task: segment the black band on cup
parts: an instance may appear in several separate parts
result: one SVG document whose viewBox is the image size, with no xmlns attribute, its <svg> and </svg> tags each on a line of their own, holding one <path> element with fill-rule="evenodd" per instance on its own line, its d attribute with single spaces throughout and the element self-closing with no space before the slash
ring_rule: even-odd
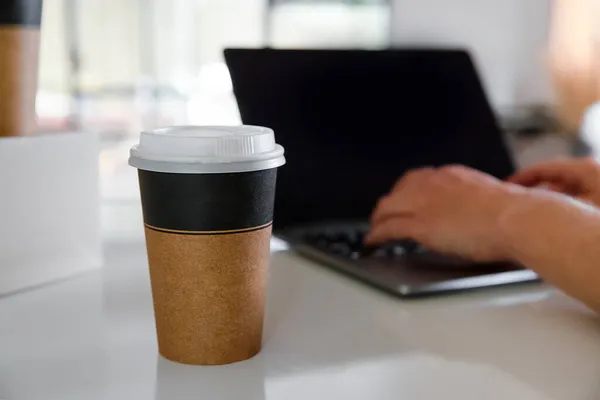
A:
<svg viewBox="0 0 600 400">
<path fill-rule="evenodd" d="M 272 221 L 263 225 L 248 228 L 238 229 L 224 230 L 202 231 L 194 231 L 178 230 L 166 229 L 155 227 L 149 224 L 145 223 L 145 227 L 151 230 L 164 233 L 180 234 L 201 236 L 206 235 L 223 235 L 239 233 L 247 233 L 256 231 L 264 229 L 272 226 Z"/>
<path fill-rule="evenodd" d="M 206 174 L 187 174 L 165 173 L 142 170 L 138 170 L 145 225 L 150 229 L 166 233 L 202 235 L 207 234 L 219 234 L 240 233 L 269 227 L 273 218 L 274 196 L 277 168 L 266 170 L 238 173 Z"/>
<path fill-rule="evenodd" d="M 19 25 L 39 27 L 41 24 L 42 8 L 43 0 L 2 0 L 0 7 L 0 25 Z"/>
</svg>

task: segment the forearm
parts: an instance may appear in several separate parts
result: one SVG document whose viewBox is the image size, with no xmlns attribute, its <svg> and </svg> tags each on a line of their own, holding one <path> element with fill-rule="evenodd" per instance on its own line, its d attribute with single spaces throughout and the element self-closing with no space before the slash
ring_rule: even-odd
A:
<svg viewBox="0 0 600 400">
<path fill-rule="evenodd" d="M 556 286 L 572 296 L 580 300 L 600 313 L 600 211 L 594 208 L 561 196 L 534 196 L 507 211 L 501 222 L 508 246 L 508 253 L 510 258 L 535 271 L 547 282 Z"/>
</svg>

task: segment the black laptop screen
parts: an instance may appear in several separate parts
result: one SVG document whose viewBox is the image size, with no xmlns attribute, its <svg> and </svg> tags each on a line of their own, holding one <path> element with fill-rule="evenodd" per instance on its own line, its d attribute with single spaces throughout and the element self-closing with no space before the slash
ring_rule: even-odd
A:
<svg viewBox="0 0 600 400">
<path fill-rule="evenodd" d="M 513 166 L 476 72 L 468 54 L 462 51 L 438 50 L 388 50 L 384 51 L 229 49 L 225 51 L 243 124 L 269 126 L 275 130 L 276 140 L 285 147 L 287 164 L 279 170 L 275 208 L 275 229 L 319 221 L 367 219 L 375 203 L 406 170 L 421 166 L 436 166 L 452 163 L 465 164 L 503 179 L 513 171 Z"/>
</svg>

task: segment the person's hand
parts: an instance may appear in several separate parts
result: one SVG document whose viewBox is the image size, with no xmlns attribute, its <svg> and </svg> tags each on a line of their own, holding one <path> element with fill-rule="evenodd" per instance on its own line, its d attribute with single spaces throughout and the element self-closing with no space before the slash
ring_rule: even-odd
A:
<svg viewBox="0 0 600 400">
<path fill-rule="evenodd" d="M 518 186 L 506 183 L 474 170 L 460 166 L 449 166 L 438 169 L 426 168 L 409 172 L 398 181 L 391 193 L 381 199 L 371 217 L 371 229 L 364 242 L 369 245 L 378 245 L 394 239 L 412 239 L 433 250 L 456 255 L 477 261 L 491 261 L 506 260 L 508 256 L 508 246 L 502 234 L 500 225 L 502 216 L 515 202 L 526 201 L 530 191 Z"/>
<path fill-rule="evenodd" d="M 600 165 L 592 158 L 579 158 L 548 162 L 529 168 L 517 173 L 508 179 L 509 182 L 527 187 L 542 187 L 553 191 L 571 196 L 588 203 L 600 207 Z"/>
</svg>

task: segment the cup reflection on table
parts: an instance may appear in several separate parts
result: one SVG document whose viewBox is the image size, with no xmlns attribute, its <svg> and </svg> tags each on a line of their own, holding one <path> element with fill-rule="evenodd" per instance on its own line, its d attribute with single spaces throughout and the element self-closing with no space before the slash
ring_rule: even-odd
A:
<svg viewBox="0 0 600 400">
<path fill-rule="evenodd" d="M 224 400 L 242 398 L 246 400 L 265 400 L 265 375 L 263 357 L 259 355 L 251 359 L 237 363 L 220 366 L 191 366 L 170 361 L 162 357 L 158 357 L 156 377 L 156 400 L 176 400 L 199 399 Z"/>
</svg>

